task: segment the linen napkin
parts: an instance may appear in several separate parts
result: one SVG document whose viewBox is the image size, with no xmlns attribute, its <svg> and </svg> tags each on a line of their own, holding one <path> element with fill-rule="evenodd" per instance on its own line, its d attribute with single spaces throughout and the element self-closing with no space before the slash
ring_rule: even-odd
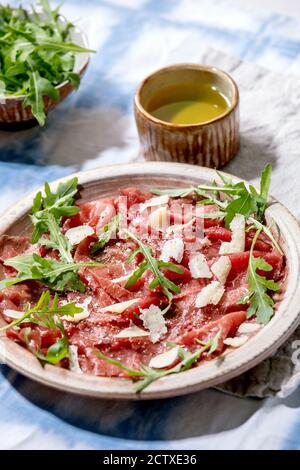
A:
<svg viewBox="0 0 300 470">
<path fill-rule="evenodd" d="M 241 142 L 241 148 L 236 158 L 226 166 L 224 170 L 257 184 L 259 180 L 260 173 L 266 163 L 271 163 L 273 168 L 271 191 L 272 195 L 282 202 L 300 220 L 300 187 L 298 177 L 300 173 L 299 143 L 300 139 L 300 116 L 298 111 L 300 103 L 300 79 L 292 75 L 280 75 L 253 64 L 247 63 L 216 50 L 209 49 L 199 58 L 199 62 L 214 65 L 230 73 L 237 82 L 240 92 Z M 300 384 L 300 326 L 284 345 L 278 349 L 276 354 L 245 373 L 219 386 L 218 389 L 243 397 L 264 397 L 277 395 L 283 398 L 291 394 Z"/>
</svg>

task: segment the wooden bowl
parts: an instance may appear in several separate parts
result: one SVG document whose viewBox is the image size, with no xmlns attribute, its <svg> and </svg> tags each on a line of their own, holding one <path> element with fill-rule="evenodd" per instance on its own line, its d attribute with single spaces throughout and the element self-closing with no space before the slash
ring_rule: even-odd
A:
<svg viewBox="0 0 300 470">
<path fill-rule="evenodd" d="M 193 64 L 177 64 L 160 69 L 147 77 L 146 77 L 139 87 L 135 95 L 134 106 L 135 116 L 141 147 L 141 151 L 146 160 L 155 160 L 196 164 L 212 168 L 220 168 L 230 161 L 236 154 L 239 148 L 239 94 L 237 85 L 228 74 L 212 66 Z M 176 90 L 176 100 L 190 100 L 196 88 L 199 84 L 218 89 L 226 99 L 228 107 L 224 113 L 208 121 L 194 124 L 176 124 L 163 121 L 153 116 L 149 110 L 150 105 L 156 94 L 162 90 L 168 90 L 184 85 L 184 89 L 179 94 Z M 165 91 L 164 96 L 167 105 L 171 101 L 172 93 Z"/>
<path fill-rule="evenodd" d="M 25 98 L 25 94 L 18 96 L 11 96 L 0 99 L 0 130 L 14 131 L 29 128 L 37 125 L 37 121 L 33 115 L 29 106 L 24 108 L 22 104 Z M 48 97 L 44 97 L 45 108 L 46 114 L 60 103 L 74 90 L 74 86 L 68 81 L 64 81 L 56 87 L 59 91 L 59 99 L 55 101 Z M 89 53 L 80 53 L 75 56 L 74 72 L 79 74 L 81 78 L 89 65 Z M 71 40 L 77 45 L 88 49 L 88 43 L 85 35 L 79 28 L 75 27 L 71 30 Z M 68 21 L 61 15 L 60 20 L 62 23 Z"/>
<path fill-rule="evenodd" d="M 114 399 L 153 399 L 180 395 L 217 385 L 246 371 L 274 353 L 296 328 L 300 320 L 300 228 L 297 222 L 287 209 L 277 201 L 272 200 L 272 204 L 267 211 L 267 219 L 273 219 L 276 224 L 278 236 L 286 257 L 288 270 L 286 288 L 273 319 L 243 346 L 214 360 L 200 364 L 199 366 L 182 373 L 165 377 L 154 383 L 138 396 L 133 390 L 132 382 L 126 379 L 97 377 L 90 375 L 77 374 L 48 364 L 43 368 L 35 357 L 21 346 L 8 339 L 2 331 L 0 335 L 0 353 L 2 358 L 9 366 L 28 377 L 41 383 L 65 391 L 90 396 Z M 134 164 L 106 167 L 78 173 L 79 183 L 83 185 L 82 198 L 87 200 L 108 195 L 122 187 L 135 186 L 144 188 L 159 187 L 184 187 L 218 179 L 215 172 L 210 169 L 175 163 L 138 163 Z M 20 235 L 28 232 L 30 225 L 28 214 L 32 205 L 33 193 L 7 211 L 0 219 L 0 234 Z M 58 183 L 57 181 L 50 185 L 55 189 Z M 59 181 L 69 180 L 69 176 Z M 241 180 L 233 177 L 233 181 Z M 0 324 L 5 322 L 0 318 Z"/>
</svg>

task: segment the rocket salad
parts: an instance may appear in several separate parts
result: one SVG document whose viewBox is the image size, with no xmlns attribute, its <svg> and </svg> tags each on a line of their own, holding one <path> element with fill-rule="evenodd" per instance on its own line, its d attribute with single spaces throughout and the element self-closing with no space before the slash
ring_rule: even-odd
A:
<svg viewBox="0 0 300 470">
<path fill-rule="evenodd" d="M 59 100 L 59 91 L 56 87 L 66 81 L 72 83 L 76 89 L 80 83 L 80 76 L 74 72 L 74 67 L 76 54 L 90 51 L 72 42 L 71 37 L 71 32 L 74 27 L 73 23 L 60 21 L 59 9 L 52 10 L 47 0 L 40 0 L 38 4 L 39 8 L 38 12 L 32 5 L 30 12 L 22 7 L 14 8 L 8 6 L 0 5 L 0 97 L 24 96 L 23 107 L 30 107 L 34 116 L 42 127 L 45 123 L 45 107 L 44 98 L 48 97 L 55 101 Z"/>
</svg>

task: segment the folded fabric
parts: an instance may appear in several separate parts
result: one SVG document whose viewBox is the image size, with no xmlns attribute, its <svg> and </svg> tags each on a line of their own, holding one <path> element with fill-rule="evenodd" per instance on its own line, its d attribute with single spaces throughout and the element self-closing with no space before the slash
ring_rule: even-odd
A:
<svg viewBox="0 0 300 470">
<path fill-rule="evenodd" d="M 223 169 L 257 184 L 259 173 L 266 163 L 271 163 L 273 167 L 271 193 L 292 211 L 294 215 L 300 217 L 300 207 L 299 203 L 300 191 L 296 176 L 300 171 L 299 147 L 300 131 L 300 120 L 298 112 L 300 100 L 300 94 L 294 91 L 300 89 L 300 80 L 294 76 L 282 76 L 253 64 L 250 64 L 216 50 L 209 49 L 199 58 L 199 62 L 214 65 L 221 68 L 231 74 L 237 82 L 240 91 L 241 109 L 241 146 L 238 156 Z M 295 342 L 300 339 L 300 326 L 288 341 L 278 350 L 276 354 L 240 376 L 219 386 L 218 389 L 243 397 L 258 397 L 262 398 L 277 395 L 283 398 L 291 394 L 300 384 L 300 353 L 297 361 L 297 346 L 300 350 L 300 343 Z"/>
</svg>

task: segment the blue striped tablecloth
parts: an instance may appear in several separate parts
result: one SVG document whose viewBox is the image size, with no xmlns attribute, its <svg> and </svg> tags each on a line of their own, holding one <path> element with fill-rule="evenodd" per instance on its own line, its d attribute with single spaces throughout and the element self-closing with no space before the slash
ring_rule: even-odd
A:
<svg viewBox="0 0 300 470">
<path fill-rule="evenodd" d="M 0 210 L 41 184 L 79 169 L 114 163 L 128 162 L 137 158 L 138 146 L 132 114 L 132 97 L 137 84 L 146 74 L 159 67 L 170 63 L 187 61 L 197 62 L 203 50 L 210 46 L 256 64 L 286 73 L 300 74 L 300 26 L 292 19 L 268 13 L 255 13 L 244 6 L 238 8 L 223 0 L 128 0 L 66 0 L 62 10 L 71 19 L 76 21 L 88 34 L 91 47 L 97 49 L 79 92 L 73 95 L 51 114 L 44 129 L 36 128 L 18 133 L 0 133 Z M 150 402 L 117 402 L 83 398 L 54 391 L 26 379 L 3 365 L 0 369 L 0 448 L 9 449 L 37 448 L 54 449 L 161 449 L 210 449 L 227 448 L 242 449 L 251 448 L 268 449 L 300 448 L 300 392 L 296 392 L 286 399 L 270 398 L 263 401 L 237 398 L 210 390 L 183 397 Z"/>
</svg>

